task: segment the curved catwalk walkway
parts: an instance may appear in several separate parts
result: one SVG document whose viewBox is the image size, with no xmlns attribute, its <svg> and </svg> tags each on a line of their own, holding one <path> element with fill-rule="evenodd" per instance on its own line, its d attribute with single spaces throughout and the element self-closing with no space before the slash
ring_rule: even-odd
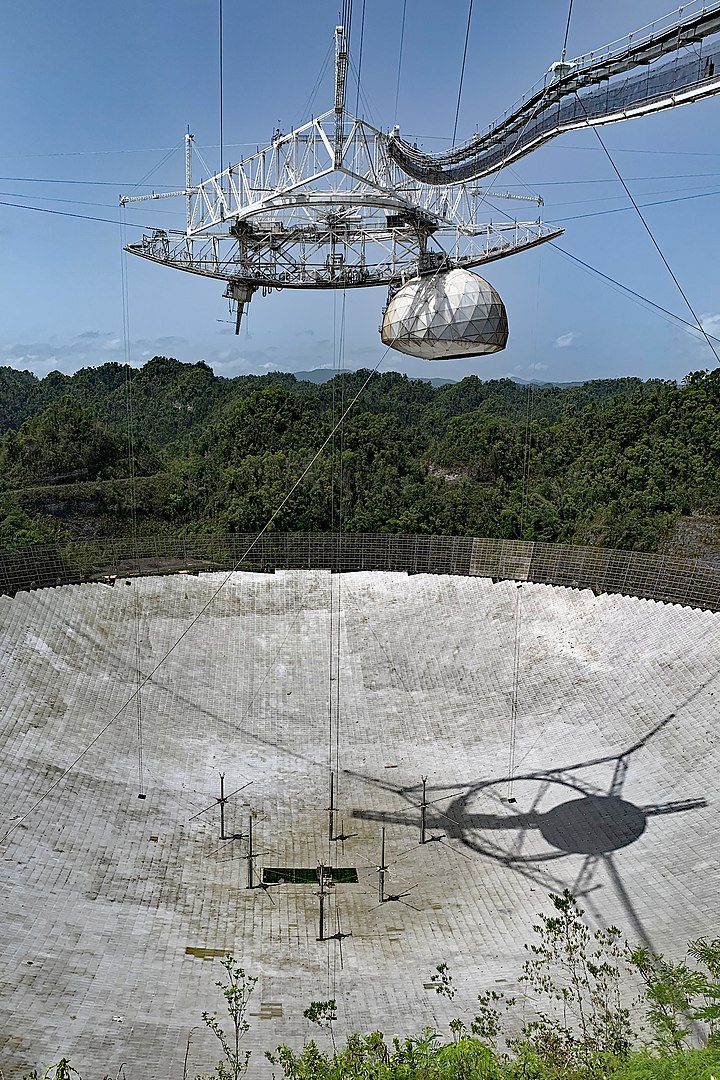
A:
<svg viewBox="0 0 720 1080">
<path fill-rule="evenodd" d="M 208 1070 L 218 1055 L 199 1015 L 218 1006 L 216 956 L 230 949 L 259 980 L 251 1011 L 252 1074 L 268 1072 L 259 1051 L 312 1034 L 301 1012 L 311 1000 L 338 997 L 338 1034 L 349 1027 L 404 1032 L 447 1020 L 444 1002 L 424 986 L 438 962 L 450 963 L 460 990 L 454 1006 L 500 979 L 511 988 L 535 917 L 552 889 L 574 888 L 594 922 L 615 922 L 633 938 L 678 955 L 691 937 L 716 930 L 718 858 L 717 806 L 720 615 L 648 601 L 537 585 L 444 576 L 294 571 L 272 575 L 236 574 L 142 693 L 146 800 L 138 800 L 137 711 L 132 704 L 0 849 L 0 1065 L 7 1079 L 65 1054 L 88 1080 L 127 1064 L 128 1080 L 182 1076 L 187 1035 L 195 1027 L 187 1075 Z M 136 686 L 136 600 L 142 670 L 147 674 L 217 587 L 221 574 L 53 588 L 0 599 L 0 681 L 4 704 L 0 741 L 3 831 L 23 814 L 93 738 Z M 264 867 L 315 867 L 319 861 L 357 869 L 358 881 L 330 889 L 327 931 L 349 936 L 319 942 L 317 886 L 296 883 L 246 890 L 247 822 L 253 814 L 257 882 Z M 330 588 L 340 607 L 340 692 L 336 831 L 347 838 L 328 843 Z M 243 838 L 220 841 L 218 809 L 190 820 L 217 797 L 222 770 L 228 791 L 252 781 L 227 807 L 226 830 Z M 514 783 L 508 785 L 516 630 L 519 634 Z M 389 902 L 378 905 L 379 830 L 386 826 Z M 421 776 L 427 776 L 429 842 L 419 845 Z"/>
</svg>

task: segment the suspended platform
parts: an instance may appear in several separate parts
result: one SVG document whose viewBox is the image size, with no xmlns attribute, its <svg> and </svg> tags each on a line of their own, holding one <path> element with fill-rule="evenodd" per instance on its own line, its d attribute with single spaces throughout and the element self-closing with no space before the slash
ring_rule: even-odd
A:
<svg viewBox="0 0 720 1080">
<path fill-rule="evenodd" d="M 541 218 L 542 199 L 457 183 L 440 190 L 407 175 L 390 154 L 391 136 L 345 110 L 345 82 L 348 58 L 344 27 L 336 28 L 336 107 L 289 133 L 276 133 L 270 145 L 196 185 L 192 184 L 192 136 L 186 136 L 186 187 L 180 192 L 122 198 L 121 204 L 167 197 L 186 198 L 186 230 L 156 229 L 126 248 L 130 253 L 178 270 L 227 281 L 226 296 L 238 305 L 238 315 L 257 289 L 341 289 L 374 286 L 397 287 L 416 275 L 458 268 L 469 269 L 531 248 L 561 235 L 561 229 L 544 225 Z M 494 205 L 503 199 L 533 204 L 537 212 L 528 220 L 518 220 Z"/>
</svg>

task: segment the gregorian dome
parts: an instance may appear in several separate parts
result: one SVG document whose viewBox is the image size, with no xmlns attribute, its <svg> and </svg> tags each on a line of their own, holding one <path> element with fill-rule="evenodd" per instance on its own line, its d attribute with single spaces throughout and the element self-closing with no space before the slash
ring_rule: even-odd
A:
<svg viewBox="0 0 720 1080">
<path fill-rule="evenodd" d="M 505 348 L 508 336 L 507 314 L 501 297 L 489 283 L 474 273 L 458 268 L 431 275 L 413 278 L 391 296 L 384 313 L 381 334 L 383 343 L 401 352 L 427 360 L 446 360 L 462 357 L 494 353 Z"/>
</svg>

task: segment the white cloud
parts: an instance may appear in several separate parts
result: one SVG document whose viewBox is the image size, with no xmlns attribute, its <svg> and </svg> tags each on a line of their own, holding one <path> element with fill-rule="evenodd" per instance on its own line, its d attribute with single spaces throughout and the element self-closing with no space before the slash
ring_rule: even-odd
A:
<svg viewBox="0 0 720 1080">
<path fill-rule="evenodd" d="M 705 313 L 700 318 L 700 324 L 704 334 L 696 327 L 688 325 L 685 329 L 688 335 L 705 344 L 705 333 L 712 338 L 720 338 L 720 314 L 716 313 Z"/>
<path fill-rule="evenodd" d="M 572 346 L 576 341 L 579 335 L 575 332 L 570 331 L 560 335 L 555 340 L 554 344 L 556 348 L 567 348 Z"/>
<path fill-rule="evenodd" d="M 706 314 L 701 317 L 701 324 L 703 329 L 707 334 L 715 336 L 720 336 L 720 314 L 716 313 L 714 314 Z"/>
<path fill-rule="evenodd" d="M 529 365 L 528 370 L 533 371 L 538 371 L 540 372 L 548 370 L 548 365 L 540 362 L 534 362 Z"/>
<path fill-rule="evenodd" d="M 0 345 L 0 364 L 32 371 L 41 378 L 55 369 L 70 374 L 84 367 L 92 367 L 108 362 L 125 363 L 125 353 L 123 341 L 116 333 L 87 330 L 62 340 L 53 335 L 48 340 Z M 131 366 L 137 367 L 153 355 L 174 355 L 181 359 L 188 346 L 186 339 L 179 337 L 162 337 L 152 340 L 139 338 L 131 342 L 130 348 Z"/>
</svg>

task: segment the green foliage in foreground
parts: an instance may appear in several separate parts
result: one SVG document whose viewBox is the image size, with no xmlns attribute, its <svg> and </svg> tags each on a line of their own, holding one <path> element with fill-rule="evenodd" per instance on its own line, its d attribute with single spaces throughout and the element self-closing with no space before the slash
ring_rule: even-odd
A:
<svg viewBox="0 0 720 1080">
<path fill-rule="evenodd" d="M 633 1052 L 624 1059 L 608 1057 L 596 1059 L 592 1068 L 558 1068 L 543 1058 L 529 1052 L 514 1058 L 497 1056 L 479 1039 L 467 1035 L 452 1043 L 444 1042 L 436 1032 L 427 1031 L 412 1039 L 393 1039 L 388 1046 L 380 1031 L 367 1036 L 351 1035 L 340 1053 L 331 1055 L 320 1051 L 314 1042 L 306 1044 L 300 1053 L 292 1056 L 281 1050 L 273 1058 L 283 1074 L 296 1080 L 582 1080 L 593 1077 L 621 1080 L 720 1080 L 720 1049 L 711 1047 L 681 1052 L 670 1058 L 659 1058 L 646 1052 Z"/>
<path fill-rule="evenodd" d="M 591 932 L 575 899 L 567 892 L 550 897 L 555 912 L 541 916 L 518 981 L 523 1001 L 493 989 L 479 996 L 474 1018 L 454 1017 L 449 1024 L 451 1040 L 428 1028 L 415 1036 L 386 1040 L 382 1033 L 352 1034 L 338 1050 L 330 1027 L 336 1016 L 336 1002 L 315 1002 L 304 1016 L 330 1029 L 332 1048 L 322 1049 L 311 1039 L 299 1051 L 283 1045 L 267 1057 L 290 1080 L 594 1080 L 720 1080 L 720 940 L 691 942 L 686 962 L 672 963 L 644 948 L 632 949 L 615 926 Z M 437 993 L 452 1003 L 457 994 L 448 965 L 440 963 L 430 981 Z M 636 976 L 638 996 L 628 998 L 627 977 Z M 706 1042 L 702 1048 L 691 1045 L 692 1038 Z"/>
<path fill-rule="evenodd" d="M 540 916 L 519 978 L 517 999 L 493 988 L 478 996 L 474 1016 L 455 1016 L 449 1023 L 450 1038 L 428 1027 L 416 1035 L 387 1039 L 382 1032 L 353 1033 L 338 1047 L 333 1028 L 339 1011 L 336 1000 L 314 1001 L 304 1011 L 304 1017 L 322 1031 L 325 1048 L 310 1038 L 299 1049 L 282 1045 L 266 1056 L 274 1067 L 274 1076 L 291 1080 L 720 1080 L 720 939 L 700 939 L 690 943 L 685 960 L 673 962 L 642 947 L 632 948 L 615 926 L 591 931 L 575 898 L 568 892 L 549 895 L 554 912 Z M 246 1016 L 256 981 L 229 955 L 221 961 L 226 979 L 216 982 L 223 995 L 231 1033 L 227 1034 L 217 1014 L 203 1013 L 203 1020 L 223 1048 L 215 1070 L 194 1080 L 244 1080 L 252 1053 L 241 1045 L 251 1028 Z M 439 963 L 428 984 L 451 1004 L 458 994 L 448 964 Z M 71 1080 L 75 1072 L 66 1059 L 46 1070 L 41 1080 Z M 36 1072 L 24 1080 L 40 1080 Z"/>
<path fill-rule="evenodd" d="M 145 534 L 252 531 L 262 528 L 301 475 L 303 479 L 271 526 L 280 531 L 326 531 L 338 522 L 341 502 L 344 531 L 488 536 L 652 550 L 662 549 L 680 517 L 720 515 L 720 371 L 694 373 L 681 384 L 633 379 L 599 380 L 575 386 L 522 386 L 509 379 L 484 381 L 474 376 L 440 387 L 395 373 L 348 372 L 323 384 L 296 381 L 290 373 L 220 379 L 206 366 L 157 357 L 130 374 L 118 364 L 38 380 L 24 372 L 0 369 L 5 408 L 0 408 L 0 543 L 18 546 L 48 537 L 76 539 L 128 534 L 131 518 L 129 433 L 134 447 L 138 529 Z M 342 431 L 314 461 L 342 411 L 359 393 Z M 127 382 L 132 386 L 132 417 L 127 413 Z"/>
</svg>

